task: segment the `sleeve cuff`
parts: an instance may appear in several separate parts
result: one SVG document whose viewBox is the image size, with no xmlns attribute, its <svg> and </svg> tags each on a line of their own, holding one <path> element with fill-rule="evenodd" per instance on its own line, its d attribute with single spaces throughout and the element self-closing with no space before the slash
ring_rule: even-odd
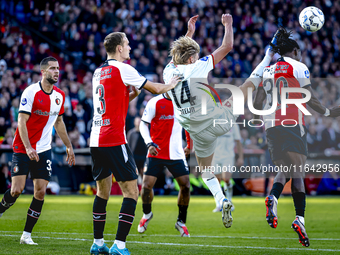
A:
<svg viewBox="0 0 340 255">
<path fill-rule="evenodd" d="M 308 84 L 304 86 L 303 87 L 303 88 L 308 87 L 312 86 L 310 85 L 312 84 Z"/>
<path fill-rule="evenodd" d="M 17 112 L 19 113 L 22 113 L 26 114 L 31 115 L 31 112 L 29 112 L 21 110 L 21 111 Z"/>
<path fill-rule="evenodd" d="M 148 80 L 146 78 L 144 82 L 140 87 L 139 90 L 141 90 L 145 85 Z"/>
<path fill-rule="evenodd" d="M 211 54 L 213 62 L 213 70 L 215 67 L 214 58 L 213 54 Z"/>
<path fill-rule="evenodd" d="M 151 124 L 150 123 L 142 119 L 140 120 L 147 124 Z"/>
</svg>

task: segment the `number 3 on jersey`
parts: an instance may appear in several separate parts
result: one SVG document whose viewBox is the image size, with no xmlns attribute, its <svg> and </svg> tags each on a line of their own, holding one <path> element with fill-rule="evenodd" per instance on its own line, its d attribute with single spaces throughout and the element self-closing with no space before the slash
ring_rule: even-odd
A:
<svg viewBox="0 0 340 255">
<path fill-rule="evenodd" d="M 96 94 L 100 95 L 99 96 L 100 107 L 97 107 L 97 110 L 98 114 L 104 114 L 106 109 L 105 101 L 104 96 L 104 86 L 101 84 L 96 87 Z"/>
<path fill-rule="evenodd" d="M 186 80 L 182 82 L 181 93 L 181 104 L 186 104 L 184 103 L 190 102 L 190 104 L 191 106 L 195 104 L 194 100 L 197 97 L 191 98 L 190 90 L 188 84 L 188 80 L 187 82 Z M 174 89 L 171 89 L 171 91 L 173 95 L 175 103 L 178 108 L 182 108 L 178 101 L 176 94 Z M 185 98 L 186 96 L 186 100 Z"/>
</svg>

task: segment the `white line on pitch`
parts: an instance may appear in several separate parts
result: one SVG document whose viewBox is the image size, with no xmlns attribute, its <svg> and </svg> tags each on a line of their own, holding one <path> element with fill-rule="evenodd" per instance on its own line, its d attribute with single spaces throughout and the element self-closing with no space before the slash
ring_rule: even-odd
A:
<svg viewBox="0 0 340 255">
<path fill-rule="evenodd" d="M 340 252 L 340 250 L 332 249 L 322 249 L 300 248 L 286 248 L 266 247 L 262 247 L 240 246 L 236 246 L 214 245 L 195 244 L 175 243 L 171 243 L 151 242 L 129 241 L 126 242 L 128 243 L 143 244 L 151 245 L 155 245 L 176 246 L 189 246 L 215 248 L 220 248 L 241 249 L 267 249 L 274 250 L 288 250 L 309 251 L 313 251 L 336 252 Z M 71 238 L 46 237 L 35 237 L 33 238 L 40 239 L 45 239 L 62 240 L 81 241 L 85 241 L 92 242 L 93 239 Z M 18 237 L 21 235 L 11 235 L 6 234 L 1 236 L 14 237 Z M 104 240 L 107 242 L 114 242 L 114 240 Z"/>
<path fill-rule="evenodd" d="M 197 235 L 191 235 L 191 237 L 198 238 L 219 238 L 240 239 L 271 239 L 275 240 L 280 239 L 291 240 L 295 240 L 298 238 L 278 237 L 257 237 L 237 236 L 217 236 Z M 93 235 L 93 233 L 78 233 L 58 232 L 35 232 L 33 233 L 42 234 L 48 234 L 67 235 Z M 181 237 L 178 235 L 172 235 L 152 234 L 149 235 L 145 234 L 129 234 L 129 236 L 152 237 Z M 340 241 L 340 239 L 336 238 L 310 238 L 310 240 L 319 241 Z M 0 233 L 22 233 L 22 231 L 0 231 Z M 115 236 L 116 234 L 105 233 L 104 235 L 109 236 Z"/>
</svg>

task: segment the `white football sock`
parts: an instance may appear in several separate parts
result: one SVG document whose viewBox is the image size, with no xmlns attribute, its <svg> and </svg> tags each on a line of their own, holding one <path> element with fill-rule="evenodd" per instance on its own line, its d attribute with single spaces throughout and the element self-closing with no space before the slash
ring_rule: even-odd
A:
<svg viewBox="0 0 340 255">
<path fill-rule="evenodd" d="M 300 216 L 296 216 L 303 225 L 305 225 L 304 217 Z"/>
<path fill-rule="evenodd" d="M 104 239 L 102 238 L 100 239 L 94 239 L 94 243 L 99 246 L 103 246 L 104 242 Z"/>
<path fill-rule="evenodd" d="M 151 212 L 147 214 L 143 214 L 143 218 L 149 219 L 151 217 L 152 213 L 153 212 Z"/>
<path fill-rule="evenodd" d="M 230 181 L 228 185 L 226 185 L 226 190 L 227 198 L 230 202 L 232 200 L 233 192 L 233 185 L 231 181 Z"/>
<path fill-rule="evenodd" d="M 27 236 L 31 237 L 31 233 L 29 232 L 23 231 L 23 235 L 22 233 L 23 236 Z"/>
<path fill-rule="evenodd" d="M 125 242 L 117 240 L 116 241 L 115 239 L 114 244 L 117 244 L 118 249 L 124 249 L 125 247 Z"/>
<path fill-rule="evenodd" d="M 202 174 L 202 178 L 204 182 L 208 187 L 215 199 L 215 200 L 219 201 L 220 205 L 222 205 L 222 202 L 225 197 L 223 193 L 219 182 L 215 175 L 210 172 L 205 172 Z"/>
</svg>

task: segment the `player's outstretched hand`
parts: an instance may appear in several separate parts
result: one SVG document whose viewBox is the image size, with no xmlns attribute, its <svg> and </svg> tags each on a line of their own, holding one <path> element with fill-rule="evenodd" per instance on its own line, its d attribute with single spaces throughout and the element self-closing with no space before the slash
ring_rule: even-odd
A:
<svg viewBox="0 0 340 255">
<path fill-rule="evenodd" d="M 181 77 L 177 76 L 173 76 L 170 80 L 169 83 L 169 87 L 170 85 L 172 90 L 174 88 L 179 84 L 177 83 L 181 82 Z"/>
<path fill-rule="evenodd" d="M 39 157 L 37 152 L 31 147 L 27 149 L 26 150 L 27 156 L 28 156 L 30 160 L 36 160 L 37 163 L 39 161 Z"/>
<path fill-rule="evenodd" d="M 191 17 L 188 22 L 188 33 L 194 34 L 195 30 L 196 26 L 195 28 L 195 24 L 199 16 L 200 15 L 196 15 L 192 17 Z"/>
<path fill-rule="evenodd" d="M 221 21 L 224 26 L 228 26 L 229 25 L 231 26 L 233 22 L 232 15 L 228 14 L 223 14 L 221 18 Z"/>
<path fill-rule="evenodd" d="M 75 165 L 75 156 L 72 146 L 71 147 L 67 147 L 66 149 L 67 155 L 66 162 L 68 162 L 69 166 Z"/>
<path fill-rule="evenodd" d="M 132 94 L 133 92 L 135 96 L 138 96 L 141 92 L 141 90 L 138 90 L 136 87 L 132 86 L 131 85 L 132 89 Z"/>
<path fill-rule="evenodd" d="M 336 106 L 330 109 L 330 113 L 329 117 L 335 117 L 333 118 L 338 117 L 340 116 L 340 106 Z"/>
</svg>

